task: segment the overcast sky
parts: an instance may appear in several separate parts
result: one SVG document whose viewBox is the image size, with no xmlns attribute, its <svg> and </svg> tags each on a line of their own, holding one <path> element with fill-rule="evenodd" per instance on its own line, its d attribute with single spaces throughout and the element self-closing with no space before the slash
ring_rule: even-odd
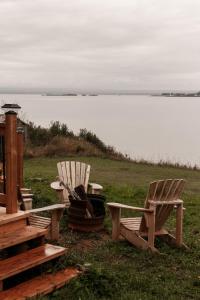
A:
<svg viewBox="0 0 200 300">
<path fill-rule="evenodd" d="M 166 90 L 171 89 L 194 90 L 200 90 L 200 0 L 50 0 L 0 0 L 0 88 L 56 88 L 66 90 L 108 90 L 112 91 L 124 90 Z"/>
</svg>

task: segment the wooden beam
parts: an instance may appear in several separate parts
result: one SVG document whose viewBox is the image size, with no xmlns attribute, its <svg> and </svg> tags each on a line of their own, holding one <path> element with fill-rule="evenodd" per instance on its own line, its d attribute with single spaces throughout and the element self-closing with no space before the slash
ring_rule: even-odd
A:
<svg viewBox="0 0 200 300">
<path fill-rule="evenodd" d="M 183 241 L 182 235 L 183 219 L 183 203 L 181 203 L 181 204 L 177 206 L 176 213 L 176 243 L 179 248 L 182 245 Z"/>
<path fill-rule="evenodd" d="M 5 144 L 6 172 L 6 190 L 7 200 L 6 209 L 6 213 L 10 214 L 15 213 L 18 211 L 17 195 L 17 135 L 16 130 L 17 116 L 15 112 L 10 111 L 5 114 L 6 118 L 5 140 Z"/>
</svg>

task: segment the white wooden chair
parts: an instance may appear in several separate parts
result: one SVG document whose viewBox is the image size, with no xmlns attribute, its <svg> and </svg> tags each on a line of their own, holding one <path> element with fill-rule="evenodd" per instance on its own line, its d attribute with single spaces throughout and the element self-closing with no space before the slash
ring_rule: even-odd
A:
<svg viewBox="0 0 200 300">
<path fill-rule="evenodd" d="M 58 175 L 58 181 L 51 183 L 51 187 L 57 192 L 61 203 L 64 203 L 68 208 L 70 204 L 69 199 L 69 197 L 68 199 L 69 194 L 67 190 L 62 186 L 60 186 L 60 181 L 62 181 L 72 189 L 72 190 L 77 186 L 82 184 L 84 187 L 86 192 L 88 192 L 88 189 L 91 189 L 91 193 L 98 194 L 102 191 L 103 187 L 101 185 L 94 183 L 89 183 L 90 169 L 91 169 L 90 165 L 86 164 L 82 162 L 72 161 L 63 161 L 57 163 Z"/>
<path fill-rule="evenodd" d="M 172 243 L 179 247 L 181 246 L 186 247 L 183 242 L 182 232 L 183 216 L 183 201 L 179 198 L 186 182 L 182 179 L 168 179 L 166 180 L 160 180 L 151 183 L 149 189 L 145 203 L 144 208 L 142 208 L 125 205 L 118 203 L 107 203 L 112 217 L 112 236 L 113 240 L 118 240 L 119 236 L 122 236 L 135 246 L 142 249 L 149 249 L 154 252 L 158 252 L 154 245 L 154 241 L 156 236 L 162 237 L 168 242 Z M 175 236 L 169 233 L 164 226 L 174 208 L 176 211 L 176 227 Z M 144 213 L 142 217 L 121 218 L 121 209 L 126 209 Z"/>
</svg>

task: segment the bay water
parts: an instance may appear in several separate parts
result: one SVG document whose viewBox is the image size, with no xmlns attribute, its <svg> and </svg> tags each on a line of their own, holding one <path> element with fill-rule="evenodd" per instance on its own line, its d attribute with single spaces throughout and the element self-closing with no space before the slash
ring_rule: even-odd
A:
<svg viewBox="0 0 200 300">
<path fill-rule="evenodd" d="M 51 121 L 59 121 L 66 124 L 74 133 L 78 133 L 81 128 L 85 128 L 96 134 L 102 141 L 134 159 L 144 159 L 156 162 L 162 160 L 200 166 L 200 98 L 191 97 L 179 97 L 175 98 L 145 95 L 126 95 L 70 96 L 51 96 L 16 94 L 0 94 L 1 103 L 18 103 L 22 108 L 20 115 L 22 119 L 31 121 L 38 125 L 49 126 Z"/>
</svg>

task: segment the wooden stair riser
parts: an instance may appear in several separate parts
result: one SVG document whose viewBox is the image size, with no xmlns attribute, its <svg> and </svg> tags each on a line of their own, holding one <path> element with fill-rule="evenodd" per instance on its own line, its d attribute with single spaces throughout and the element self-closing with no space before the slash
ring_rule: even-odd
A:
<svg viewBox="0 0 200 300">
<path fill-rule="evenodd" d="M 48 244 L 46 244 L 30 250 L 29 250 L 9 258 L 4 260 L 0 262 L 0 287 L 2 291 L 3 289 L 3 283 L 6 279 L 11 278 L 16 275 L 18 274 L 22 274 L 24 272 L 28 270 L 32 270 L 36 267 L 53 260 L 64 254 L 66 250 L 65 248 Z"/>
<path fill-rule="evenodd" d="M 23 228 L 27 226 L 27 220 L 28 219 L 25 218 L 21 219 L 14 221 L 4 224 L 3 223 L 0 227 L 0 236 L 4 234 L 12 232 L 19 229 Z"/>
<path fill-rule="evenodd" d="M 1 250 L 17 245 L 22 244 L 22 243 L 36 239 L 40 237 L 44 237 L 47 233 L 47 230 L 45 229 L 41 229 L 30 226 L 26 226 L 26 227 L 16 230 L 12 232 L 9 232 L 0 236 L 0 250 Z"/>
<path fill-rule="evenodd" d="M 30 212 L 18 211 L 17 213 L 11 214 L 6 214 L 6 209 L 4 207 L 0 207 L 0 226 L 4 225 L 5 224 L 9 224 L 18 220 L 25 219 L 29 218 Z"/>
<path fill-rule="evenodd" d="M 29 250 L 40 246 L 45 244 L 45 238 L 44 236 L 40 236 L 40 237 L 35 238 L 31 240 L 23 242 L 23 243 L 16 245 L 10 247 L 5 249 L 4 250 L 6 254 L 6 258 L 8 258 L 16 255 Z"/>
<path fill-rule="evenodd" d="M 38 296 L 39 295 L 45 295 L 50 293 L 63 286 L 73 278 L 77 277 L 80 273 L 77 269 L 73 268 L 67 268 L 66 270 L 60 271 L 55 274 L 49 274 L 41 276 L 36 277 L 32 279 L 18 285 L 17 286 L 5 291 L 0 292 L 0 299 L 3 300 L 23 300 Z"/>
<path fill-rule="evenodd" d="M 48 244 L 46 244 L 27 251 L 23 253 L 21 253 L 13 257 L 11 257 L 0 262 L 0 280 L 3 280 L 10 277 L 39 265 L 56 258 L 64 254 L 66 250 L 65 248 Z"/>
</svg>

